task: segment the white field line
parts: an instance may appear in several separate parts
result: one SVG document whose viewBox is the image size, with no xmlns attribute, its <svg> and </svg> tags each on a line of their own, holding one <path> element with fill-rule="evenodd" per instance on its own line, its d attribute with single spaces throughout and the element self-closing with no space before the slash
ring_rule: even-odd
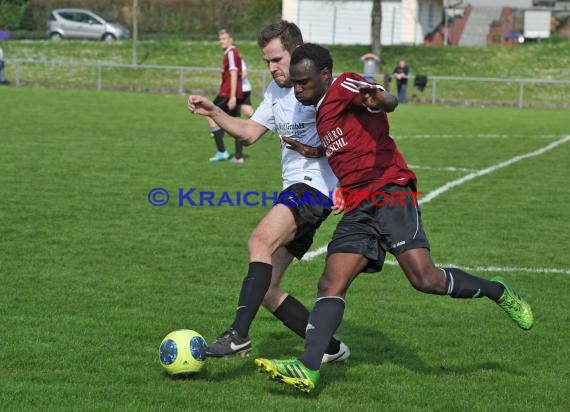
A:
<svg viewBox="0 0 570 412">
<path fill-rule="evenodd" d="M 327 252 L 327 245 L 325 245 L 320 247 L 315 250 L 309 251 L 302 256 L 302 261 L 310 261 L 319 256 Z"/>
<path fill-rule="evenodd" d="M 470 267 L 461 265 L 457 265 L 452 263 L 435 263 L 436 266 L 441 267 L 451 267 L 460 268 L 464 270 L 476 272 L 506 272 L 510 273 L 515 272 L 538 273 L 570 274 L 570 269 L 546 268 L 511 267 L 489 266 L 480 266 Z M 385 260 L 385 264 L 397 267 L 398 263 L 394 258 L 389 258 Z"/>
<path fill-rule="evenodd" d="M 537 135 L 515 134 L 417 134 L 415 135 L 399 135 L 393 139 L 397 141 L 403 139 L 461 139 L 465 138 L 478 139 L 498 139 L 521 138 L 553 139 L 558 137 L 558 135 Z"/>
<path fill-rule="evenodd" d="M 469 174 L 461 178 L 451 181 L 432 191 L 417 202 L 421 205 L 427 203 L 454 187 L 465 183 L 478 177 L 486 175 L 525 159 L 543 154 L 555 148 L 560 145 L 570 141 L 570 134 L 543 147 L 532 152 L 517 156 L 492 166 Z M 496 269 L 496 271 L 506 271 L 510 272 L 519 271 L 523 272 L 560 273 L 565 273 L 570 274 L 570 271 L 566 269 L 530 268 L 503 268 L 491 266 L 486 269 Z M 327 252 L 327 245 L 319 247 L 317 250 L 307 252 L 302 259 L 304 261 L 309 261 Z M 485 267 L 481 268 L 475 268 L 480 271 L 485 271 Z M 387 259 L 386 263 L 390 262 Z"/>
<path fill-rule="evenodd" d="M 438 196 L 446 192 L 452 188 L 463 184 L 466 182 L 485 175 L 489 174 L 506 167 L 525 159 L 541 155 L 555 148 L 560 145 L 570 141 L 570 134 L 545 146 L 532 152 L 517 156 L 484 169 L 474 172 L 455 180 L 451 181 L 436 189 L 430 192 L 424 197 L 419 200 L 418 204 L 424 204 L 429 202 Z"/>
<path fill-rule="evenodd" d="M 464 168 L 454 167 L 438 167 L 424 166 L 408 164 L 409 168 L 414 169 L 421 169 L 437 171 L 461 172 L 474 172 L 477 170 L 475 169 Z"/>
<path fill-rule="evenodd" d="M 494 272 L 517 273 L 523 272 L 528 273 L 546 273 L 565 274 L 570 275 L 570 269 L 550 268 L 540 268 L 518 267 L 485 266 L 480 266 L 472 267 L 450 263 L 437 263 L 434 264 L 439 267 L 451 267 L 460 268 L 463 270 L 471 271 L 475 273 L 480 272 Z M 323 246 L 313 251 L 307 252 L 302 260 L 305 261 L 309 261 L 322 254 L 326 253 L 327 246 Z M 384 263 L 386 265 L 397 266 L 398 262 L 392 258 L 387 258 Z"/>
</svg>

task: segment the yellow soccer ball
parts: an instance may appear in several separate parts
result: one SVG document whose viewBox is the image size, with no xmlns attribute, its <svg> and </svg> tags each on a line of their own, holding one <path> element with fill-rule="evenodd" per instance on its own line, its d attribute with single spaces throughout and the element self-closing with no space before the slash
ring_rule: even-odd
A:
<svg viewBox="0 0 570 412">
<path fill-rule="evenodd" d="M 204 367 L 205 363 L 205 359 L 204 350 L 207 346 L 203 337 L 198 333 L 192 330 L 186 329 L 180 329 L 172 332 L 165 336 L 160 345 L 159 352 L 159 359 L 161 364 L 170 375 L 180 375 L 196 373 Z"/>
</svg>

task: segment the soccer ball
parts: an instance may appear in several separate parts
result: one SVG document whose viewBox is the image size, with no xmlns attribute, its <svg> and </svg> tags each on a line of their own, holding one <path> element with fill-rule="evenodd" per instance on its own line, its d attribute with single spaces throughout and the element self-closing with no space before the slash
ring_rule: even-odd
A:
<svg viewBox="0 0 570 412">
<path fill-rule="evenodd" d="M 205 364 L 205 359 L 204 350 L 207 346 L 203 337 L 198 333 L 192 330 L 183 329 L 170 332 L 162 341 L 159 350 L 159 359 L 161 364 L 170 375 L 181 375 L 195 373 L 201 370 Z"/>
</svg>

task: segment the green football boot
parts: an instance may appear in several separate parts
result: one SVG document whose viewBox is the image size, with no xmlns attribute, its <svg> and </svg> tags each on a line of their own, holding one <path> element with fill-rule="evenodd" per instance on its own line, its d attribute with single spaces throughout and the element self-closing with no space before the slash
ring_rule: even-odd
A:
<svg viewBox="0 0 570 412">
<path fill-rule="evenodd" d="M 255 359 L 255 364 L 258 370 L 268 375 L 269 379 L 291 385 L 304 392 L 309 392 L 314 389 L 318 381 L 320 374 L 319 370 L 315 371 L 308 369 L 302 362 L 297 359 L 289 360 L 275 360 L 261 359 Z"/>
<path fill-rule="evenodd" d="M 519 327 L 525 330 L 529 330 L 533 325 L 533 314 L 530 305 L 511 287 L 510 287 L 502 277 L 496 276 L 490 280 L 499 283 L 503 285 L 505 289 L 502 296 L 497 302 L 500 307 L 517 323 Z"/>
</svg>

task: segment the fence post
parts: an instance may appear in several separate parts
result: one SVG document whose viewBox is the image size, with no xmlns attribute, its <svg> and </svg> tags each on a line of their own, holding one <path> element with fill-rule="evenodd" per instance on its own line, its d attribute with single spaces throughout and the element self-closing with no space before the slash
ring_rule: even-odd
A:
<svg viewBox="0 0 570 412">
<path fill-rule="evenodd" d="M 20 63 L 22 63 L 18 60 L 16 64 L 16 87 L 20 87 Z"/>
<path fill-rule="evenodd" d="M 524 86 L 524 83 L 521 79 L 520 81 L 519 88 L 519 98 L 518 107 L 521 108 L 523 107 Z"/>
<path fill-rule="evenodd" d="M 434 77 L 432 80 L 432 104 L 435 104 L 436 102 L 436 80 Z"/>
<path fill-rule="evenodd" d="M 102 64 L 100 63 L 98 63 L 98 71 L 97 86 L 97 90 L 100 91 L 102 90 Z"/>
<path fill-rule="evenodd" d="M 182 68 L 180 68 L 179 84 L 178 91 L 179 94 L 184 94 L 184 69 Z"/>
</svg>

